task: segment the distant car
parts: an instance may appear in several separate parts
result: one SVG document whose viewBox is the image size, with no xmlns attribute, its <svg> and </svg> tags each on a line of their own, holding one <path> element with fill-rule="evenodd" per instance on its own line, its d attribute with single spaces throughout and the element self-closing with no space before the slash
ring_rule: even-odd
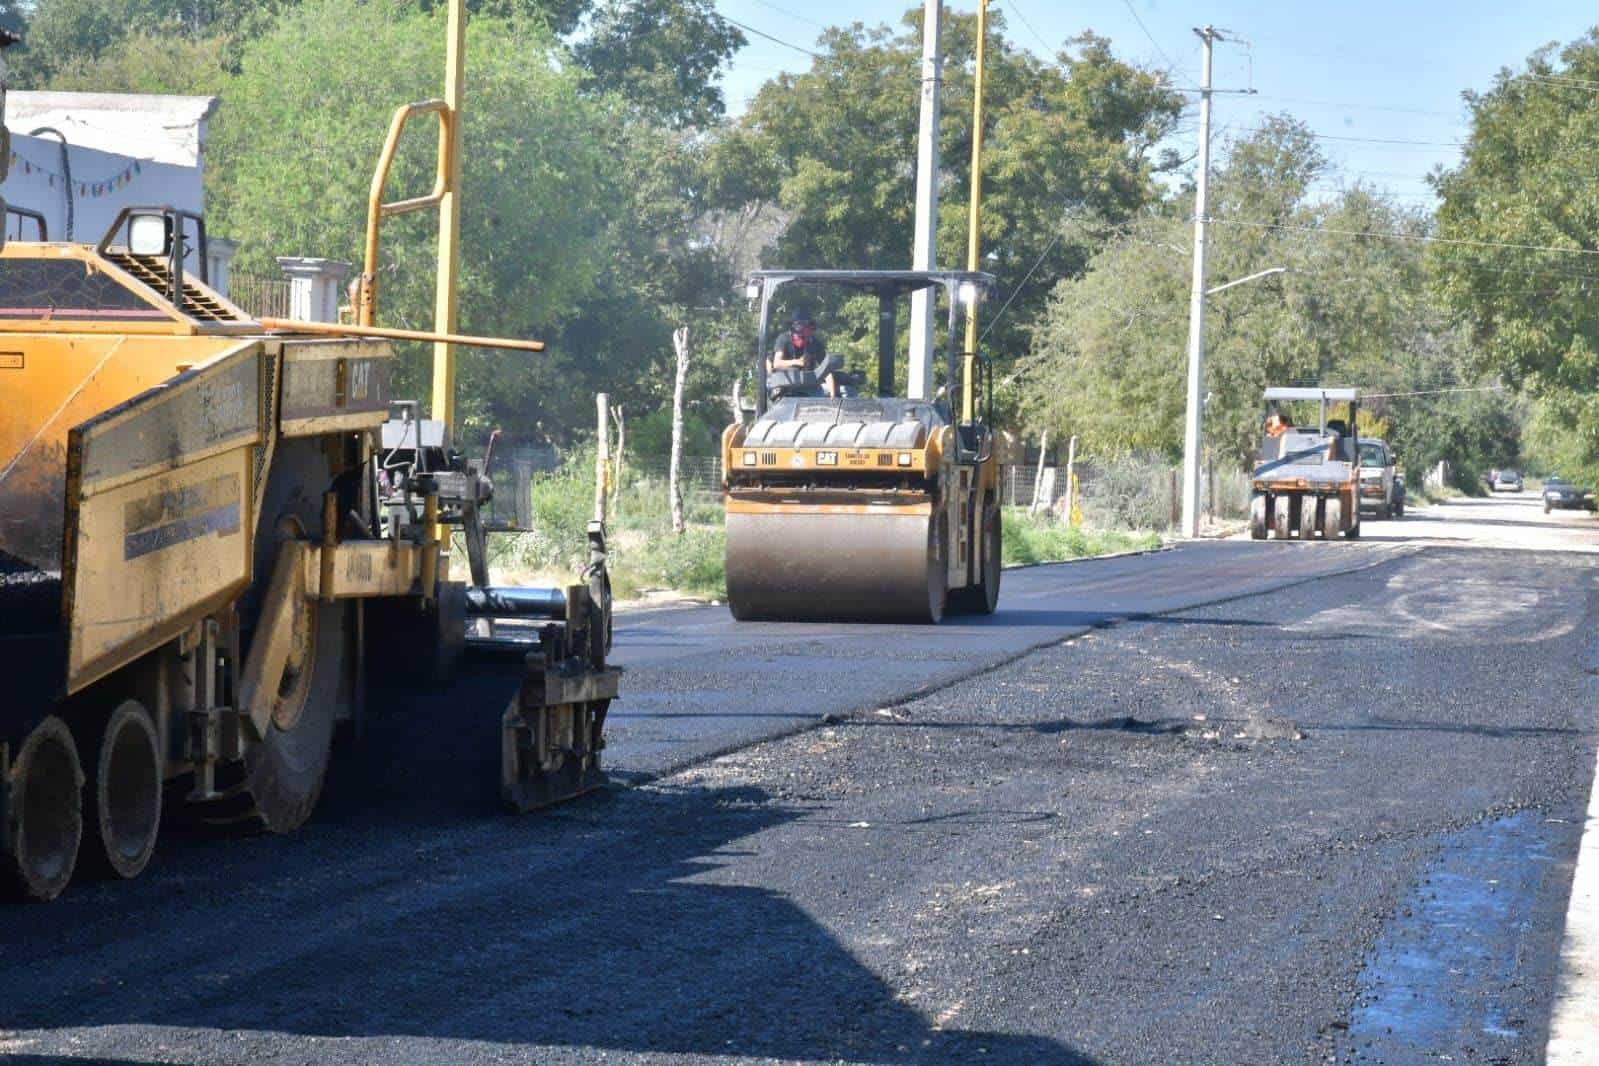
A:
<svg viewBox="0 0 1599 1066">
<path fill-rule="evenodd" d="M 1596 505 L 1593 492 L 1585 487 L 1568 481 L 1560 477 L 1552 475 L 1545 479 L 1542 492 L 1543 508 L 1546 514 L 1555 509 L 1583 509 L 1594 512 Z"/>
<path fill-rule="evenodd" d="M 1523 480 L 1521 475 L 1518 471 L 1511 469 L 1497 471 L 1492 484 L 1492 490 L 1496 492 L 1523 492 Z"/>
<path fill-rule="evenodd" d="M 1372 510 L 1378 519 L 1387 519 L 1395 514 L 1394 492 L 1395 470 L 1393 455 L 1383 440 L 1363 437 L 1359 441 L 1359 506 L 1364 510 Z"/>
</svg>

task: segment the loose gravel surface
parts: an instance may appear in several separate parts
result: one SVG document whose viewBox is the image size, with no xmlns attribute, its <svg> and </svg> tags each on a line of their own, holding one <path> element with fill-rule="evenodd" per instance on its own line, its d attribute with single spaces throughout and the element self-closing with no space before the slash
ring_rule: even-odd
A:
<svg viewBox="0 0 1599 1066">
<path fill-rule="evenodd" d="M 479 774 L 493 775 L 492 722 L 441 735 L 403 706 L 338 766 L 323 812 L 299 837 L 238 841 L 175 825 L 152 872 L 134 883 L 76 889 L 54 906 L 0 910 L 0 1058 L 25 1063 L 76 1057 L 119 1062 L 1102 1062 L 1541 1061 L 1562 915 L 1595 756 L 1595 583 L 1588 561 L 1570 554 L 1434 548 L 1262 595 L 1157 618 L 1098 625 L 919 698 L 873 706 L 531 818 L 492 817 Z M 875 665 L 868 654 L 849 666 L 867 686 Z"/>
</svg>

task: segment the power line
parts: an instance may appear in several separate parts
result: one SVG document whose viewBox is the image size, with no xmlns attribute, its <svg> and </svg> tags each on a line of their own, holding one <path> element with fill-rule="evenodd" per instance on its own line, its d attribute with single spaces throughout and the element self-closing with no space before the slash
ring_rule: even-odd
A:
<svg viewBox="0 0 1599 1066">
<path fill-rule="evenodd" d="M 811 50 L 755 28 L 728 16 L 724 13 L 718 12 L 718 16 L 724 21 L 746 32 L 774 43 L 819 60 L 824 59 L 821 55 Z"/>
<path fill-rule="evenodd" d="M 1160 45 L 1137 12 L 1131 0 L 1123 0 L 1124 5 L 1134 20 L 1156 51 L 1166 62 L 1169 74 L 1175 76 L 1177 65 Z"/>
<path fill-rule="evenodd" d="M 985 339 L 1024 288 L 1047 256 L 1061 238 L 1063 230 L 1057 231 L 1026 273 L 1019 284 L 1013 289 L 1009 297 L 990 321 L 979 338 L 979 344 Z"/>
<path fill-rule="evenodd" d="M 1444 142 L 1389 138 L 1382 138 L 1332 134 L 1306 129 L 1297 130 L 1315 139 L 1401 146 L 1434 147 L 1464 147 L 1466 142 L 1458 141 Z M 1237 132 L 1244 133 L 1272 132 L 1272 127 L 1237 127 Z"/>
<path fill-rule="evenodd" d="M 765 0 L 754 0 L 755 3 L 793 19 L 805 23 L 823 30 L 830 29 L 827 25 Z"/>
<path fill-rule="evenodd" d="M 1469 247 L 1480 247 L 1590 256 L 1599 256 L 1599 249 L 1569 248 L 1508 242 L 1485 241 L 1383 231 L 1354 230 L 1283 223 L 1270 223 L 1239 219 L 1212 217 L 1211 222 L 1282 231 L 1298 231 L 1319 234 L 1386 239 Z"/>
<path fill-rule="evenodd" d="M 1529 80 L 1589 91 L 1599 91 L 1599 81 L 1555 75 L 1546 75 L 1529 73 L 1523 76 Z"/>
<path fill-rule="evenodd" d="M 1008 7 L 1017 17 L 1039 43 L 1044 50 L 1045 58 L 1050 59 L 1054 52 L 1044 38 L 1013 0 L 1009 0 Z"/>
<path fill-rule="evenodd" d="M 1415 397 L 1459 393 L 1498 392 L 1505 391 L 1506 387 L 1502 385 L 1491 386 L 1455 387 L 1401 392 L 1379 393 L 1361 392 L 1361 400 Z"/>
<path fill-rule="evenodd" d="M 1257 99 L 1278 101 L 1306 106 L 1316 106 L 1342 109 L 1365 110 L 1443 117 L 1458 118 L 1458 113 L 1434 110 L 1359 103 L 1348 101 L 1332 101 L 1289 97 L 1272 94 L 1258 94 Z"/>
</svg>

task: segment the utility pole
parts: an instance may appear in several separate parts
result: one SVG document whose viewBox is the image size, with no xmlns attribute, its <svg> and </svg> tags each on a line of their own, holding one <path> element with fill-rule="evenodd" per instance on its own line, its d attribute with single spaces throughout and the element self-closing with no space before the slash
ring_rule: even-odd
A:
<svg viewBox="0 0 1599 1066">
<path fill-rule="evenodd" d="M 974 70 L 972 147 L 969 202 L 967 271 L 975 272 L 980 269 L 980 210 L 982 186 L 983 110 L 987 24 L 989 0 L 979 0 Z M 975 299 L 965 309 L 965 340 L 962 363 L 960 420 L 964 423 L 974 422 L 976 415 L 976 352 L 979 339 L 977 328 L 977 303 Z"/>
<path fill-rule="evenodd" d="M 934 269 L 938 206 L 939 135 L 941 109 L 942 73 L 941 42 L 942 0 L 925 0 L 917 171 L 916 210 L 912 269 L 922 271 Z M 933 394 L 934 318 L 934 292 L 930 288 L 912 292 L 911 303 L 907 396 L 913 399 L 929 399 Z"/>
<path fill-rule="evenodd" d="M 439 154 L 447 174 L 439 206 L 438 255 L 435 308 L 435 331 L 455 334 L 458 325 L 457 282 L 459 263 L 460 203 L 459 195 L 464 118 L 462 114 L 467 16 L 464 0 L 451 0 L 448 13 L 445 90 L 446 109 L 441 116 Z M 432 393 L 430 410 L 432 418 L 444 422 L 446 446 L 454 444 L 456 364 L 455 345 L 442 341 L 434 343 Z"/>
<path fill-rule="evenodd" d="M 1188 538 L 1197 537 L 1199 532 L 1200 482 L 1203 401 L 1204 316 L 1206 291 L 1206 247 L 1212 82 L 1212 43 L 1222 35 L 1210 26 L 1194 31 L 1202 40 L 1203 54 L 1200 93 L 1199 145 L 1195 208 L 1194 250 L 1190 310 L 1186 417 L 1185 422 L 1181 533 Z"/>
</svg>

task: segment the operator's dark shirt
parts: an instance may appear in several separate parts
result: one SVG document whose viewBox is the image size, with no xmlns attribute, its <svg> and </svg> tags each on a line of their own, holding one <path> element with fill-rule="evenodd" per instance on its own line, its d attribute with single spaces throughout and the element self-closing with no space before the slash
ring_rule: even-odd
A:
<svg viewBox="0 0 1599 1066">
<path fill-rule="evenodd" d="M 826 354 L 825 344 L 820 336 L 814 334 L 802 348 L 795 344 L 793 332 L 786 332 L 780 340 L 777 350 L 785 360 L 795 358 L 797 354 L 805 359 L 803 370 L 814 371 Z"/>
</svg>

